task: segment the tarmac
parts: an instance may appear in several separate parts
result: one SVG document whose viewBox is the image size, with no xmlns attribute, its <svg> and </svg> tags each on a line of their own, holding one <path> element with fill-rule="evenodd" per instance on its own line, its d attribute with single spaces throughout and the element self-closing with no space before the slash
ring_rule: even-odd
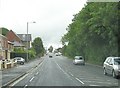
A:
<svg viewBox="0 0 120 88">
<path fill-rule="evenodd" d="M 31 70 L 38 66 L 43 60 L 43 58 L 38 58 L 36 59 L 35 59 L 25 63 L 24 65 L 20 65 L 18 64 L 17 66 L 7 69 L 3 69 L 5 70 L 0 71 L 0 88 L 3 87 L 7 87 L 8 86 L 15 81 L 26 74 Z"/>
</svg>

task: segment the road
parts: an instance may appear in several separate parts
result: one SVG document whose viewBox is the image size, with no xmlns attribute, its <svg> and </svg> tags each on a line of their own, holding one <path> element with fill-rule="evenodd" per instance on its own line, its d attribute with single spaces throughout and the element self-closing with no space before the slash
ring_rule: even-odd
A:
<svg viewBox="0 0 120 88">
<path fill-rule="evenodd" d="M 103 74 L 103 70 L 102 67 L 97 66 L 88 64 L 84 65 L 86 66 L 76 65 L 72 64 L 72 60 L 71 59 L 67 59 L 67 57 L 61 56 L 56 56 L 54 54 L 52 58 L 49 58 L 49 56 L 45 56 L 43 57 L 44 59 L 42 63 L 36 68 L 34 69 L 29 73 L 25 75 L 21 78 L 12 84 L 10 85 L 13 86 L 45 86 L 118 86 L 118 79 L 116 79 L 111 76 L 106 76 Z"/>
</svg>

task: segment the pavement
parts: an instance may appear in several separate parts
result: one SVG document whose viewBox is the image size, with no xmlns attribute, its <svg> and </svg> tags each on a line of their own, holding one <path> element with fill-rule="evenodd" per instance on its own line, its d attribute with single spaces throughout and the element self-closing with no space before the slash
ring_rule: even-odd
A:
<svg viewBox="0 0 120 88">
<path fill-rule="evenodd" d="M 28 62 L 23 65 L 18 65 L 15 67 L 7 69 L 5 69 L 1 71 L 0 72 L 1 76 L 0 74 L 0 88 L 3 87 L 11 85 L 10 84 L 18 79 L 26 74 L 30 71 L 35 68 L 42 62 L 43 58 L 37 58 Z"/>
</svg>

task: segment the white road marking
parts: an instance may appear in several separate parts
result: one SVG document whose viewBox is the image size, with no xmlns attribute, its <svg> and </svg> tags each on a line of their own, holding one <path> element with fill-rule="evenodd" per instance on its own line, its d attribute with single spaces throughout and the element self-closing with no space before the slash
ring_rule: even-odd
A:
<svg viewBox="0 0 120 88">
<path fill-rule="evenodd" d="M 64 71 L 60 66 L 58 66 L 60 65 L 55 62 L 57 65 L 63 72 L 65 74 L 72 80 L 70 77 L 71 76 Z M 76 80 L 83 84 L 86 84 L 80 80 L 81 79 L 75 78 Z M 72 73 L 71 75 L 73 75 Z M 70 72 L 69 71 L 69 73 L 70 73 Z"/>
<path fill-rule="evenodd" d="M 29 85 L 25 85 L 24 88 L 25 88 Z"/>
<path fill-rule="evenodd" d="M 61 68 L 57 62 L 55 62 L 59 68 L 61 70 L 63 70 L 61 71 L 65 74 L 71 79 L 69 74 L 68 74 Z"/>
<path fill-rule="evenodd" d="M 37 76 L 39 72 L 37 72 L 36 74 Z"/>
<path fill-rule="evenodd" d="M 78 80 L 80 83 L 84 84 L 84 82 L 77 78 L 74 79 Z"/>
<path fill-rule="evenodd" d="M 87 82 L 95 83 L 106 84 L 112 84 L 109 82 L 105 82 L 97 81 L 99 82 L 95 81 L 84 81 Z"/>
<path fill-rule="evenodd" d="M 35 77 L 32 77 L 29 82 L 31 82 L 34 78 Z"/>
<path fill-rule="evenodd" d="M 88 85 L 91 86 L 101 86 L 99 85 Z"/>
<path fill-rule="evenodd" d="M 14 86 L 15 85 L 26 77 L 28 74 L 25 74 L 25 75 L 13 83 L 8 86 Z"/>
<path fill-rule="evenodd" d="M 73 74 L 69 72 L 70 75 L 73 76 L 75 76 Z"/>
</svg>

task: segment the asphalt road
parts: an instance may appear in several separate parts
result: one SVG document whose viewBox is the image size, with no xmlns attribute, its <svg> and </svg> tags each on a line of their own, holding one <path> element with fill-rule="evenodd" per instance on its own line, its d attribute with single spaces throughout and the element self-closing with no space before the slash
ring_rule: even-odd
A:
<svg viewBox="0 0 120 88">
<path fill-rule="evenodd" d="M 56 56 L 54 54 L 52 58 L 50 58 L 47 56 L 43 57 L 44 59 L 42 63 L 36 68 L 32 70 L 32 71 L 21 78 L 12 84 L 10 85 L 13 86 L 26 86 L 24 87 L 31 86 L 112 86 L 117 86 L 119 85 L 118 81 L 120 80 L 118 79 L 116 79 L 111 76 L 106 76 L 103 74 L 103 70 L 102 67 L 97 66 L 93 65 L 87 64 L 84 66 L 80 65 L 76 65 L 72 64 L 72 60 L 67 58 L 63 56 Z"/>
</svg>

